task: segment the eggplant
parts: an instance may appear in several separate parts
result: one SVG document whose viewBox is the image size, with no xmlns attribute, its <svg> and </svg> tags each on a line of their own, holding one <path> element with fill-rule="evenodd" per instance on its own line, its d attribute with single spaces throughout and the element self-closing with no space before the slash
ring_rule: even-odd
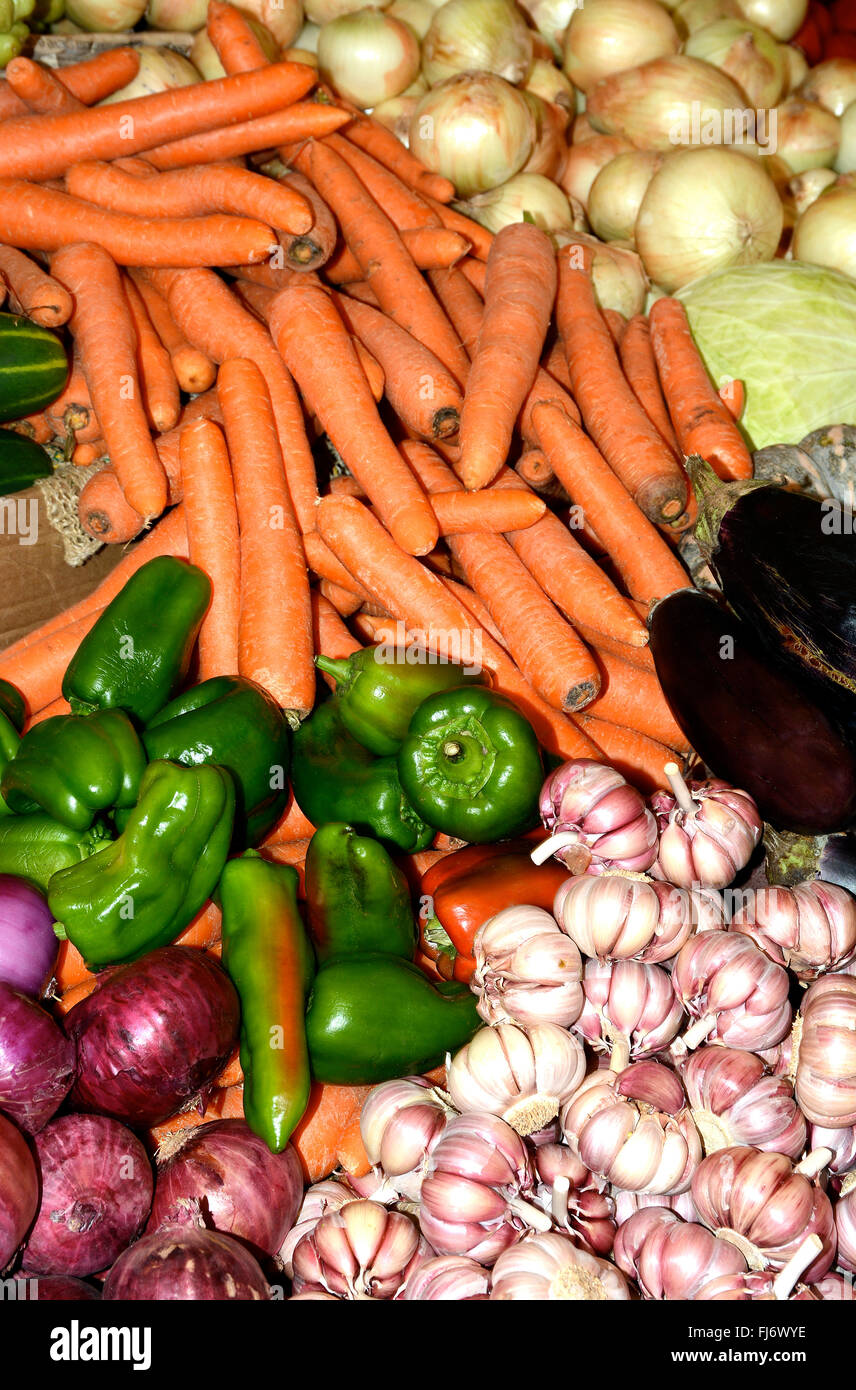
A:
<svg viewBox="0 0 856 1390">
<path fill-rule="evenodd" d="M 750 626 L 765 649 L 811 686 L 819 703 L 838 720 L 856 726 L 856 517 L 836 499 L 820 500 L 768 482 L 722 483 L 702 460 L 692 459 L 688 465 L 700 506 L 695 536 L 729 606 Z"/>
<path fill-rule="evenodd" d="M 752 794 L 764 817 L 777 828 L 813 835 L 846 830 L 856 822 L 856 756 L 840 732 L 813 697 L 813 693 L 770 659 L 749 628 L 712 596 L 691 588 L 671 594 L 656 605 L 649 618 L 650 646 L 660 684 L 674 716 L 692 747 L 714 774 Z"/>
<path fill-rule="evenodd" d="M 799 883 L 815 879 L 838 885 L 856 897 L 856 836 L 852 833 L 836 833 L 819 836 L 804 836 L 775 830 L 767 825 L 764 836 L 765 873 L 768 883 L 778 886 L 792 887 Z"/>
</svg>

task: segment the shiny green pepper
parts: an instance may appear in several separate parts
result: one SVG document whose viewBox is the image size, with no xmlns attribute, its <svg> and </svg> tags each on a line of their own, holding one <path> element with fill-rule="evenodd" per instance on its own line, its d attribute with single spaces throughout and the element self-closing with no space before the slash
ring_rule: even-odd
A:
<svg viewBox="0 0 856 1390">
<path fill-rule="evenodd" d="M 316 831 L 310 842 L 305 863 L 305 887 L 307 923 L 320 962 L 346 955 L 382 952 L 412 960 L 415 952 L 416 937 L 410 890 L 407 879 L 378 840 L 358 835 L 353 826 L 332 822 Z"/>
<path fill-rule="evenodd" d="M 44 720 L 23 737 L 14 757 L 7 764 L 0 780 L 0 791 L 14 814 L 28 814 L 40 808 L 63 824 L 82 831 L 90 826 L 99 811 L 134 806 L 146 763 L 146 752 L 128 716 L 120 709 L 99 711 L 89 716 L 63 715 Z"/>
<path fill-rule="evenodd" d="M 541 752 L 531 724 L 509 700 L 492 690 L 470 688 L 441 693 L 424 701 L 412 718 L 408 735 L 398 755 L 399 774 L 404 792 L 420 816 L 436 830 L 471 843 L 487 843 L 519 834 L 539 824 L 539 798 L 544 775 Z"/>
<path fill-rule="evenodd" d="M 43 890 L 47 890 L 50 879 L 60 871 L 79 864 L 101 849 L 110 838 L 110 832 L 98 821 L 86 831 L 74 830 L 43 814 L 33 814 L 21 817 L 10 815 L 0 821 L 0 873 L 28 879 Z"/>
</svg>

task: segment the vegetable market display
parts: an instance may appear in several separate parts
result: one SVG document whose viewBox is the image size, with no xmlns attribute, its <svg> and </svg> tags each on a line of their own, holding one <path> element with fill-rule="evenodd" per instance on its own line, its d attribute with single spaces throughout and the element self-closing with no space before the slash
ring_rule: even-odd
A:
<svg viewBox="0 0 856 1390">
<path fill-rule="evenodd" d="M 24 55 L 25 28 L 119 33 L 145 20 L 140 0 L 1 10 L 0 285 L 0 493 L 26 490 L 63 463 L 82 464 L 78 519 L 91 538 L 129 548 L 89 596 L 0 651 L 0 1272 L 55 1300 L 544 1300 L 843 1301 L 856 1271 L 856 669 L 852 597 L 856 405 L 847 347 L 855 332 L 856 11 L 844 0 L 586 0 L 478 0 L 227 4 L 150 0 L 149 27 L 196 34 L 190 54 L 123 43 L 56 70 Z"/>
</svg>

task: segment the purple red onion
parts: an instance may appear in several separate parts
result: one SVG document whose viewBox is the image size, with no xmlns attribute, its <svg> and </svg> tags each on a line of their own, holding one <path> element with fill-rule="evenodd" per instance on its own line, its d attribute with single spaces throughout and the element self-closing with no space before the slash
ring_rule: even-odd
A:
<svg viewBox="0 0 856 1390">
<path fill-rule="evenodd" d="M 52 1017 L 36 1001 L 0 982 L 0 1110 L 28 1133 L 37 1133 L 58 1109 L 71 1088 L 75 1072 L 75 1048 Z"/>
<path fill-rule="evenodd" d="M 36 1164 L 24 1137 L 11 1121 L 0 1115 L 0 1275 L 5 1270 L 19 1247 L 37 1212 L 39 1201 L 39 1188 Z"/>
<path fill-rule="evenodd" d="M 14 1277 L 27 1285 L 26 1294 L 27 1301 L 93 1301 L 102 1299 L 99 1290 L 93 1285 L 75 1277 L 60 1275 L 30 1275 L 22 1273 Z"/>
<path fill-rule="evenodd" d="M 59 941 L 53 929 L 53 918 L 43 894 L 28 880 L 0 873 L 0 981 L 31 998 L 40 997 L 45 991 L 53 973 L 59 949 Z"/>
<path fill-rule="evenodd" d="M 258 1301 L 270 1299 L 270 1290 L 259 1264 L 245 1246 L 229 1235 L 182 1222 L 161 1229 L 143 1237 L 123 1252 L 110 1270 L 102 1289 L 105 1301 Z"/>
</svg>

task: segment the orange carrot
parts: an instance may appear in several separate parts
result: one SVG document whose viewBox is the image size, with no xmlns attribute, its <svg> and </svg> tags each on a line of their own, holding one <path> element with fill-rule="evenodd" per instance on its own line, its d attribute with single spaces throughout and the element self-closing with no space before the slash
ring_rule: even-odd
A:
<svg viewBox="0 0 856 1390">
<path fill-rule="evenodd" d="M 280 234 L 280 250 L 285 268 L 298 271 L 309 272 L 329 263 L 337 242 L 338 230 L 333 215 L 308 178 L 298 171 L 290 170 L 276 175 L 278 182 L 303 198 L 312 209 L 313 219 L 311 230 L 299 236 L 287 237 Z"/>
<path fill-rule="evenodd" d="M 75 308 L 70 324 L 105 442 L 128 501 L 147 520 L 160 515 L 167 503 L 167 479 L 150 437 L 142 401 L 136 363 L 136 337 L 119 273 L 108 254 L 99 247 L 83 244 L 60 251 L 52 261 L 53 274 L 74 296 Z"/>
<path fill-rule="evenodd" d="M 139 51 L 129 47 L 107 49 L 96 56 L 65 67 L 57 71 L 56 76 L 73 96 L 85 105 L 93 105 L 131 82 L 139 70 Z M 28 108 L 5 82 L 0 87 L 0 120 L 28 114 Z"/>
<path fill-rule="evenodd" d="M 653 658 L 648 645 L 636 646 L 619 640 L 580 622 L 577 627 L 580 634 L 598 659 L 603 655 L 616 657 L 646 672 L 655 673 Z"/>
<path fill-rule="evenodd" d="M 505 226 L 495 238 L 487 263 L 484 311 L 467 384 L 460 429 L 461 456 L 456 471 L 468 489 L 482 488 L 496 475 L 508 455 L 515 421 L 526 397 L 534 383 L 556 293 L 555 253 L 549 237 L 536 225 L 521 222 Z"/>
<path fill-rule="evenodd" d="M 662 437 L 679 458 L 677 440 L 661 390 L 657 367 L 651 342 L 648 319 L 642 314 L 637 314 L 630 319 L 621 340 L 619 351 L 621 362 L 626 378 L 643 409 Z"/>
<path fill-rule="evenodd" d="M 608 762 L 645 794 L 667 785 L 663 770 L 664 763 L 672 760 L 680 762 L 674 751 L 636 731 L 612 724 L 584 713 L 576 717 L 582 730 L 594 741 Z"/>
<path fill-rule="evenodd" d="M 169 431 L 176 425 L 180 411 L 180 391 L 169 354 L 155 331 L 144 302 L 134 282 L 128 276 L 122 276 L 122 283 L 136 334 L 138 372 L 146 413 L 153 427 L 160 433 Z"/>
<path fill-rule="evenodd" d="M 590 273 L 591 251 L 576 244 L 564 247 L 559 254 L 559 287 L 557 299 L 557 323 L 566 353 L 573 397 L 579 406 L 586 429 L 610 467 L 643 513 L 656 524 L 673 523 L 686 508 L 688 485 L 686 475 L 637 400 L 625 378 L 609 331 L 596 302 Z"/>
<path fill-rule="evenodd" d="M 266 848 L 281 843 L 287 843 L 312 837 L 316 828 L 304 815 L 291 793 L 288 806 L 277 823 L 268 833 L 262 842 L 262 846 Z M 355 648 L 359 649 L 359 643 L 354 643 Z"/>
<path fill-rule="evenodd" d="M 534 426 L 543 449 L 574 503 L 578 505 L 604 545 L 631 596 L 645 601 L 663 596 L 688 584 L 688 577 L 682 565 L 642 512 L 589 438 L 554 404 L 538 404 L 533 411 Z"/>
<path fill-rule="evenodd" d="M 335 133 L 325 137 L 324 143 L 338 154 L 359 179 L 361 183 L 399 230 L 441 225 L 440 218 L 429 206 L 425 195 L 417 192 L 402 182 L 398 176 L 375 158 L 358 148 L 341 133 Z M 308 148 L 305 154 L 300 156 L 299 164 L 305 161 L 304 171 L 310 176 L 312 150 Z"/>
<path fill-rule="evenodd" d="M 215 946 L 221 939 L 222 916 L 220 908 L 210 899 L 199 911 L 190 923 L 176 939 L 174 944 L 195 947 L 208 950 Z"/>
<path fill-rule="evenodd" d="M 240 1049 L 236 1048 L 224 1066 L 214 1079 L 212 1084 L 215 1090 L 224 1090 L 234 1086 L 243 1085 L 244 1077 L 240 1061 Z"/>
<path fill-rule="evenodd" d="M 292 1138 L 306 1177 L 310 1183 L 319 1181 L 339 1166 L 354 1176 L 365 1176 L 372 1168 L 360 1136 L 360 1117 L 363 1104 L 371 1088 L 316 1083 L 312 1087 L 308 1107 Z"/>
<path fill-rule="evenodd" d="M 394 173 L 405 184 L 421 194 L 432 196 L 439 202 L 447 205 L 455 196 L 454 184 L 449 180 L 429 170 L 414 157 L 395 135 L 377 120 L 354 109 L 354 119 L 347 129 L 347 139 Z"/>
<path fill-rule="evenodd" d="M 557 487 L 564 496 L 564 489 L 558 484 L 552 467 L 540 447 L 524 450 L 514 466 L 515 471 L 525 483 L 541 496 L 553 496 Z"/>
<path fill-rule="evenodd" d="M 476 259 L 469 255 L 460 265 L 461 272 L 483 300 L 485 296 L 486 273 L 487 269 L 486 261 Z M 496 238 L 490 245 L 492 250 Z"/>
<path fill-rule="evenodd" d="M 212 599 L 198 637 L 199 680 L 236 673 L 239 669 L 238 646 L 241 578 L 237 513 L 230 461 L 223 435 L 215 423 L 202 419 L 191 424 L 181 433 L 180 450 L 182 483 L 190 560 L 207 574 L 212 584 Z"/>
<path fill-rule="evenodd" d="M 362 603 L 360 596 L 355 594 L 350 590 L 346 589 L 327 580 L 321 579 L 319 586 L 320 595 L 329 601 L 342 618 L 347 618 L 359 610 Z"/>
<path fill-rule="evenodd" d="M 347 332 L 328 293 L 302 281 L 281 292 L 271 307 L 270 324 L 275 343 L 298 383 L 308 408 L 318 417 L 339 454 L 375 504 L 385 524 L 403 547 L 418 555 L 432 550 L 439 536 L 437 524 L 429 503 L 384 429 Z"/>
<path fill-rule="evenodd" d="M 60 697 L 56 699 L 42 709 L 32 714 L 28 720 L 26 726 L 27 731 L 47 719 L 70 713 L 70 706 L 66 700 Z"/>
<path fill-rule="evenodd" d="M 133 539 L 144 527 L 144 520 L 138 511 L 127 502 L 115 469 L 107 464 L 85 483 L 78 501 L 78 515 L 82 526 L 87 533 L 107 544 L 121 544 Z M 77 446 L 86 449 L 88 445 Z"/>
<path fill-rule="evenodd" d="M 304 65 L 285 62 L 274 64 L 262 70 L 175 89 L 101 107 L 66 114 L 12 118 L 4 126 L 4 141 L 0 153 L 0 178 L 44 179 L 62 175 L 71 164 L 87 159 L 111 159 L 151 149 L 166 140 L 174 140 L 279 111 L 304 95 L 317 80 L 313 71 Z"/>
<path fill-rule="evenodd" d="M 532 493 L 524 491 L 500 491 L 492 487 L 476 493 L 451 492 L 434 494 L 430 500 L 439 524 L 441 535 L 448 536 L 470 533 L 496 534 L 521 531 L 531 527 L 545 515 L 546 504 Z"/>
<path fill-rule="evenodd" d="M 299 102 L 261 117 L 219 127 L 200 133 L 173 140 L 146 151 L 146 159 L 161 171 L 214 162 L 218 163 L 296 141 L 323 136 L 336 131 L 350 120 L 348 113 L 336 107 L 313 101 Z"/>
<path fill-rule="evenodd" d="M 232 358 L 219 369 L 218 390 L 232 462 L 240 537 L 240 608 L 238 670 L 265 687 L 292 718 L 304 718 L 313 708 L 316 693 L 309 584 L 300 532 L 287 484 L 273 409 L 263 375 L 255 362 Z"/>
<path fill-rule="evenodd" d="M 138 270 L 131 270 L 129 273 L 141 296 L 155 331 L 169 354 L 175 376 L 182 391 L 195 395 L 201 394 L 210 389 L 216 378 L 216 366 L 206 355 L 190 345 L 179 329 L 171 315 L 166 301 Z"/>
<path fill-rule="evenodd" d="M 5 427 L 33 439 L 39 443 L 48 443 L 55 437 L 55 431 L 44 410 L 11 422 Z"/>
<path fill-rule="evenodd" d="M 326 491 L 335 494 L 344 494 L 360 498 L 362 501 L 367 498 L 364 490 L 355 478 L 348 474 L 331 477 L 327 485 Z"/>
<path fill-rule="evenodd" d="M 508 650 L 505 640 L 495 623 L 485 603 L 474 591 L 464 584 L 450 576 L 442 576 L 442 581 L 450 592 L 455 595 L 476 621 L 504 651 Z"/>
<path fill-rule="evenodd" d="M 211 213 L 224 213 L 256 220 L 277 229 L 296 234 L 308 233 L 313 223 L 313 213 L 307 201 L 292 188 L 254 172 L 228 164 L 213 164 L 161 173 L 142 179 L 124 171 L 114 164 L 92 161 L 73 165 L 66 174 L 66 188 L 71 196 L 87 201 L 109 211 L 144 218 L 176 218 L 195 217 Z"/>
<path fill-rule="evenodd" d="M 458 234 L 441 227 L 419 227 L 414 229 L 400 231 L 401 238 L 415 264 L 421 269 L 442 269 L 455 265 L 466 252 L 467 242 Z M 342 244 L 330 258 L 325 267 L 325 277 L 331 284 L 344 285 L 362 281 L 363 270 L 356 257 L 346 244 Z"/>
<path fill-rule="evenodd" d="M 446 206 L 427 194 L 422 194 L 424 200 L 443 226 L 464 236 L 471 244 L 473 256 L 480 260 L 486 260 L 493 240 L 494 234 L 479 224 L 450 207 Z"/>
<path fill-rule="evenodd" d="M 333 605 L 314 589 L 312 595 L 312 605 L 314 644 L 316 653 L 336 659 L 347 657 L 360 648 L 360 644 L 352 635 L 339 616 Z M 333 689 L 335 680 L 324 676 Z"/>
<path fill-rule="evenodd" d="M 566 391 L 570 392 L 571 386 L 567 363 L 563 346 L 560 339 L 556 338 L 549 347 L 542 360 L 545 371 L 557 381 Z"/>
<path fill-rule="evenodd" d="M 734 420 L 739 420 L 745 405 L 745 387 L 742 381 L 735 379 L 728 379 L 719 387 L 718 394 Z"/>
<path fill-rule="evenodd" d="M 309 846 L 309 839 L 304 839 L 286 842 L 282 842 L 268 847 L 263 851 L 263 857 L 273 862 L 287 864 L 295 868 L 298 873 L 298 896 L 305 896 L 305 861 Z"/>
<path fill-rule="evenodd" d="M 597 655 L 603 678 L 600 694 L 590 707 L 588 713 L 609 722 L 633 729 L 661 743 L 687 753 L 689 749 L 686 739 L 670 712 L 656 675 L 646 672 L 602 649 Z"/>
<path fill-rule="evenodd" d="M 69 113 L 85 109 L 83 105 L 69 90 L 54 71 L 26 57 L 19 56 L 7 64 L 5 75 L 11 88 L 31 113 L 44 114 Z"/>
<path fill-rule="evenodd" d="M 63 1017 L 73 1008 L 91 994 L 95 988 L 98 980 L 93 976 L 76 985 L 54 1000 L 52 1005 L 53 1011 Z"/>
<path fill-rule="evenodd" d="M 73 437 L 76 442 L 89 442 L 103 435 L 91 398 L 79 354 L 76 350 L 73 354 L 68 380 L 62 392 L 45 410 L 45 418 L 55 435 L 63 439 Z M 62 286 L 63 291 L 69 292 Z"/>
<path fill-rule="evenodd" d="M 612 338 L 616 348 L 620 350 L 620 346 L 623 335 L 626 328 L 627 321 L 621 313 L 610 308 L 606 308 L 601 310 L 603 318 Z"/>
<path fill-rule="evenodd" d="M 16 685 L 24 696 L 30 709 L 38 711 L 60 698 L 62 681 L 67 665 L 83 638 L 94 624 L 101 610 L 96 609 L 87 615 L 14 653 L 9 649 L 0 654 L 0 676 Z"/>
<path fill-rule="evenodd" d="M 54 985 L 56 993 L 60 995 L 88 981 L 95 982 L 95 975 L 87 969 L 82 956 L 68 939 L 61 941 L 54 971 Z"/>
<path fill-rule="evenodd" d="M 72 451 L 70 461 L 76 466 L 87 467 L 100 458 L 105 457 L 107 452 L 105 442 L 101 438 L 97 441 L 77 444 Z"/>
<path fill-rule="evenodd" d="M 240 10 L 222 0 L 209 0 L 206 18 L 206 31 L 227 75 L 253 71 L 268 65 L 269 61 L 255 33 Z"/>
<path fill-rule="evenodd" d="M 726 480 L 752 478 L 753 469 L 752 458 L 732 415 L 712 384 L 694 342 L 683 305 L 676 299 L 664 297 L 653 305 L 649 316 L 651 340 L 665 398 L 680 447 L 685 455 L 698 455 L 707 460 L 718 476 Z"/>
<path fill-rule="evenodd" d="M 42 326 L 52 328 L 66 323 L 71 315 L 73 305 L 71 297 L 65 288 L 45 272 L 42 267 L 21 252 L 10 246 L 0 245 L 0 272 L 7 282 L 9 294 L 9 307 L 14 312 L 23 314 Z"/>
<path fill-rule="evenodd" d="M 352 344 L 356 355 L 360 363 L 365 378 L 375 402 L 379 402 L 383 398 L 386 381 L 384 370 L 376 358 L 359 338 L 352 336 Z"/>
</svg>

